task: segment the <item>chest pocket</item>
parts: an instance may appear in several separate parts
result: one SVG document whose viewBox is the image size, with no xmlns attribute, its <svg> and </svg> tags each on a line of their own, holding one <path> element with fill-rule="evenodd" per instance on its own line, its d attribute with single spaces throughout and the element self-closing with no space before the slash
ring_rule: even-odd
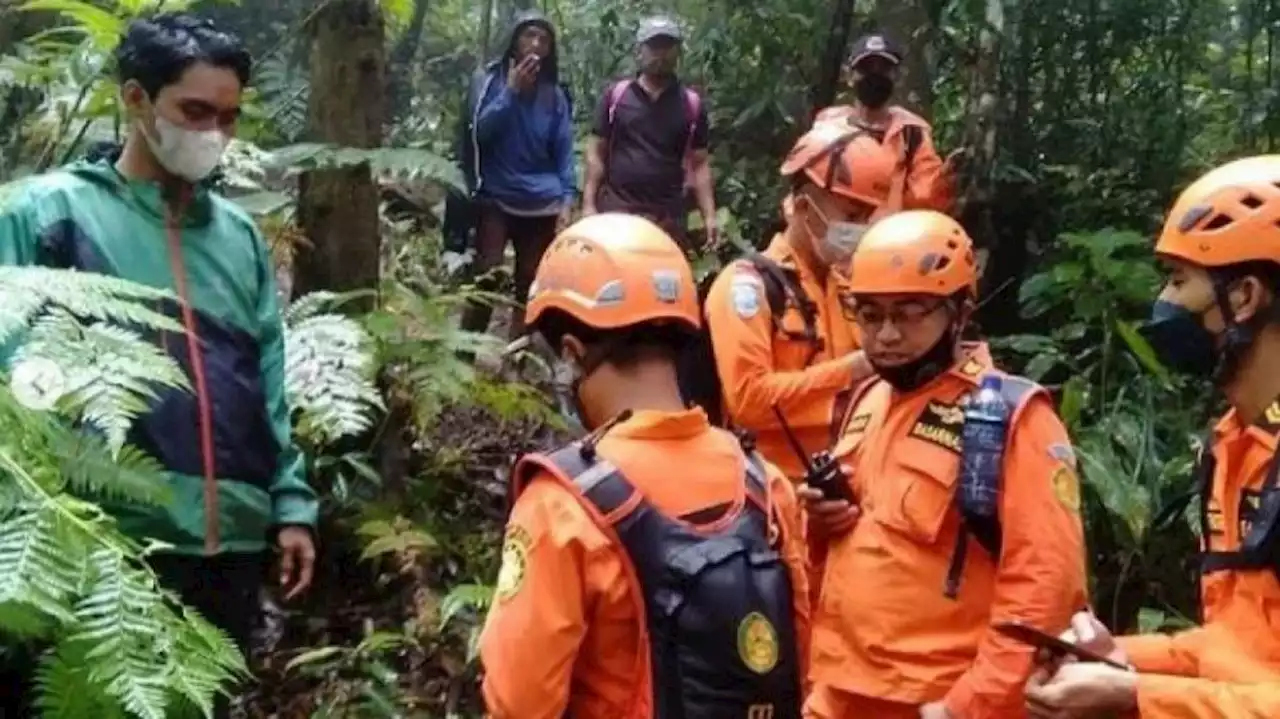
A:
<svg viewBox="0 0 1280 719">
<path fill-rule="evenodd" d="M 960 466 L 959 454 L 929 441 L 913 438 L 904 442 L 903 449 L 886 460 L 885 467 L 889 481 L 878 483 L 890 494 L 881 498 L 878 515 L 881 523 L 895 531 L 923 544 L 931 545 L 937 542 L 948 514 L 954 505 Z"/>
</svg>

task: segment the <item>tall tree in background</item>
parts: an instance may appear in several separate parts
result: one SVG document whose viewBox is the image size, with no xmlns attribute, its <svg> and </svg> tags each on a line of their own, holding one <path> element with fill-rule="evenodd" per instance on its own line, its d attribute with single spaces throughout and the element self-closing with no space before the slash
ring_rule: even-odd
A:
<svg viewBox="0 0 1280 719">
<path fill-rule="evenodd" d="M 364 149 L 378 148 L 382 143 L 385 117 L 385 26 L 378 0 L 334 0 L 317 12 L 312 22 L 311 91 L 309 96 L 308 131 L 310 141 Z M 299 294 L 321 289 L 340 291 L 375 287 L 378 281 L 380 246 L 378 189 L 368 164 L 311 171 L 301 177 L 298 217 L 312 248 L 300 252 L 296 262 L 296 290 Z"/>
</svg>

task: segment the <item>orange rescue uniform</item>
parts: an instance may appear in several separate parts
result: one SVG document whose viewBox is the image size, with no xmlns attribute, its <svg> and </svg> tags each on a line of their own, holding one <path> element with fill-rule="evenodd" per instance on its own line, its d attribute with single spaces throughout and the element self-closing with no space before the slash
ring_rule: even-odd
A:
<svg viewBox="0 0 1280 719">
<path fill-rule="evenodd" d="M 1118 641 L 1140 673 L 1138 684 L 1138 711 L 1142 719 L 1273 719 L 1280 716 L 1280 581 L 1271 569 L 1244 571 L 1226 570 L 1205 575 L 1202 580 L 1203 626 L 1170 636 L 1156 635 L 1122 637 Z M 1277 451 L 1277 437 L 1280 433 L 1280 400 L 1272 404 L 1256 424 L 1244 424 L 1233 409 L 1215 426 L 1212 450 L 1215 463 L 1209 512 L 1208 550 L 1215 552 L 1238 552 L 1260 500 L 1260 492 Z"/>
<path fill-rule="evenodd" d="M 485 673 L 482 689 L 488 715 L 497 719 L 649 719 L 652 715 L 652 692 L 648 683 L 649 646 L 642 646 L 643 598 L 638 595 L 626 552 L 609 538 L 570 489 L 544 473 L 533 478 L 514 505 L 507 529 L 508 545 L 516 545 L 515 558 L 504 548 L 503 573 L 481 637 L 480 654 Z M 607 432 L 597 446 L 598 455 L 615 465 L 654 506 L 671 518 L 714 507 L 746 501 L 744 479 L 746 460 L 736 437 L 712 428 L 700 408 L 680 413 L 639 412 Z M 810 614 L 799 508 L 791 484 L 771 467 L 769 497 L 780 526 L 781 553 L 790 571 L 794 597 L 795 624 L 801 670 L 805 665 Z"/>
<path fill-rule="evenodd" d="M 705 302 L 705 313 L 728 418 L 737 426 L 754 432 L 760 453 L 797 483 L 804 478 L 804 466 L 788 442 L 772 408 L 776 403 L 806 451 L 811 454 L 830 447 L 835 399 L 854 382 L 858 343 L 849 310 L 851 299 L 835 273 L 828 273 L 824 282 L 813 269 L 798 259 L 785 235 L 776 235 L 764 253 L 787 272 L 795 274 L 815 312 L 815 339 L 804 339 L 805 324 L 800 310 L 789 298 L 784 313 L 775 322 L 766 299 L 764 280 L 750 263 L 742 259 L 727 266 L 713 282 Z"/>
<path fill-rule="evenodd" d="M 932 139 L 932 131 L 928 122 L 919 116 L 901 107 L 895 106 L 890 109 L 890 122 L 884 129 L 883 145 L 899 158 L 899 170 L 894 178 L 889 203 L 885 206 L 888 211 L 908 209 L 930 209 L 945 213 L 950 211 L 954 202 L 954 188 L 950 171 L 938 154 Z M 814 123 L 835 122 L 846 124 L 853 112 L 852 105 L 839 105 L 823 109 L 816 115 Z M 922 140 L 908 168 L 906 162 L 906 144 L 902 129 L 908 126 L 916 126 L 922 129 Z"/>
<path fill-rule="evenodd" d="M 957 719 L 1002 719 L 1024 716 L 1022 688 L 1032 669 L 1032 650 L 989 629 L 994 621 L 1019 620 L 1056 635 L 1086 603 L 1085 557 L 1078 482 L 1068 436 L 1044 390 L 1036 388 L 1010 416 L 999 510 L 1004 539 L 998 565 L 971 536 L 957 599 L 945 597 L 944 586 L 962 524 L 954 502 L 960 471 L 961 398 L 976 390 L 981 375 L 990 371 L 985 346 L 969 347 L 967 359 L 916 392 L 900 394 L 878 381 L 851 408 L 835 452 L 848 471 L 863 514 L 854 529 L 825 547 L 814 547 L 816 556 L 826 555 L 821 599 L 815 610 L 810 678 L 815 688 L 805 716 L 822 719 L 913 716 L 919 705 L 942 700 Z"/>
</svg>

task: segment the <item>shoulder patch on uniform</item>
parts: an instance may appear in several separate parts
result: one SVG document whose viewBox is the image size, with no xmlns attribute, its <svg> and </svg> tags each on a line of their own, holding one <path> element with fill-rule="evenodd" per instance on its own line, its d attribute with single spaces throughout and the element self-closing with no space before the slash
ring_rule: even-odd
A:
<svg viewBox="0 0 1280 719">
<path fill-rule="evenodd" d="M 528 531 L 519 526 L 510 526 L 507 531 L 502 550 L 501 567 L 499 572 L 495 589 L 496 598 L 500 601 L 505 601 L 517 594 L 523 584 L 527 570 L 529 553 L 532 541 Z"/>
<path fill-rule="evenodd" d="M 854 415 L 848 422 L 845 429 L 845 434 L 855 434 L 863 431 L 867 428 L 871 416 L 871 412 L 864 412 Z"/>
<path fill-rule="evenodd" d="M 1280 431 L 1280 400 L 1276 400 L 1267 407 L 1258 423 L 1261 428 L 1268 432 L 1275 432 Z"/>
<path fill-rule="evenodd" d="M 961 374 L 970 377 L 977 377 L 983 371 L 984 367 L 982 363 L 975 359 L 970 358 L 961 366 L 960 370 Z"/>
<path fill-rule="evenodd" d="M 743 319 L 749 319 L 757 315 L 760 310 L 762 285 L 758 278 L 742 275 L 738 275 L 733 278 L 731 286 L 732 303 L 736 314 Z"/>
<path fill-rule="evenodd" d="M 1047 451 L 1050 457 L 1055 460 L 1074 468 L 1077 464 L 1076 454 L 1070 444 L 1058 443 L 1049 446 Z"/>
<path fill-rule="evenodd" d="M 1056 498 L 1065 508 L 1074 513 L 1079 513 L 1082 501 L 1079 480 L 1075 470 L 1064 463 L 1059 465 L 1054 471 L 1051 481 Z"/>
<path fill-rule="evenodd" d="M 749 669 L 761 675 L 766 674 L 775 667 L 779 658 L 778 638 L 775 629 L 766 617 L 758 612 L 751 612 L 740 622 L 737 634 L 737 642 L 740 658 Z"/>
<path fill-rule="evenodd" d="M 910 431 L 909 436 L 919 438 L 957 453 L 961 453 L 961 437 L 960 432 L 964 419 L 963 411 L 959 406 L 930 400 Z"/>
</svg>

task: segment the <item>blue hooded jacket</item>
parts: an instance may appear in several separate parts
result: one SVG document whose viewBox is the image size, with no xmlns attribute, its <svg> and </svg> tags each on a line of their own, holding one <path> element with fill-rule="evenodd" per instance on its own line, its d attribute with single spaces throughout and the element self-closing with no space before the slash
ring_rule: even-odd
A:
<svg viewBox="0 0 1280 719">
<path fill-rule="evenodd" d="M 572 107 L 569 96 L 559 83 L 557 45 L 554 28 L 540 12 L 527 11 L 518 15 L 510 33 L 506 52 L 473 80 L 470 96 L 472 153 L 478 148 L 478 167 L 473 156 L 465 169 L 478 196 L 516 208 L 539 209 L 557 200 L 570 204 L 576 196 L 576 177 L 573 148 Z M 551 52 L 543 60 L 536 90 L 522 95 L 512 92 L 507 85 L 507 68 L 515 53 L 516 40 L 523 29 L 532 24 L 540 25 L 552 35 Z"/>
</svg>

